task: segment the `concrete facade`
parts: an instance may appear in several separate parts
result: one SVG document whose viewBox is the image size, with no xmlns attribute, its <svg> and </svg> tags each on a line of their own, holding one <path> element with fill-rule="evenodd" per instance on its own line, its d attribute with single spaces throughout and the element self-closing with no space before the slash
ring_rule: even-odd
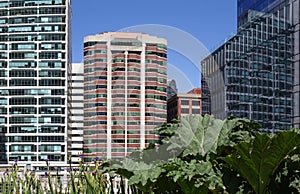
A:
<svg viewBox="0 0 300 194">
<path fill-rule="evenodd" d="M 85 159 L 90 162 L 94 157 L 122 158 L 137 148 L 145 148 L 150 142 L 155 142 L 160 138 L 154 132 L 154 127 L 166 122 L 166 109 L 167 103 L 166 101 L 167 95 L 166 91 L 167 83 L 166 77 L 167 43 L 165 39 L 159 38 L 145 34 L 137 33 L 113 32 L 109 32 L 85 37 L 84 42 L 84 150 Z"/>
</svg>

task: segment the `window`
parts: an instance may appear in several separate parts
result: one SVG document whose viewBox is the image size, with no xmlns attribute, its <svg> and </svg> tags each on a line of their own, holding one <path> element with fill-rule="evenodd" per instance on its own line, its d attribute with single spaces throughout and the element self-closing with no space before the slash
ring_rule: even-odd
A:
<svg viewBox="0 0 300 194">
<path fill-rule="evenodd" d="M 113 40 L 112 42 L 111 40 L 111 45 L 122 46 L 142 46 L 142 42 L 129 40 L 128 41 L 124 40 Z"/>
<path fill-rule="evenodd" d="M 39 161 L 45 161 L 46 159 L 52 161 L 64 161 L 65 156 L 63 155 L 55 154 L 57 155 L 49 154 L 47 155 L 40 155 L 39 157 Z"/>
<path fill-rule="evenodd" d="M 192 103 L 193 106 L 200 106 L 200 101 L 197 101 L 193 100 Z"/>
<path fill-rule="evenodd" d="M 39 148 L 39 152 L 64 152 L 64 146 L 60 145 L 40 145 Z"/>
<path fill-rule="evenodd" d="M 64 136 L 40 136 L 39 139 L 40 142 L 64 142 Z"/>
<path fill-rule="evenodd" d="M 106 45 L 106 42 L 85 42 L 84 45 L 84 47 L 87 47 L 97 45 Z"/>
<path fill-rule="evenodd" d="M 7 80 L 1 79 L 0 80 L 0 86 L 7 86 Z"/>
<path fill-rule="evenodd" d="M 42 70 L 40 71 L 39 72 L 39 76 L 42 77 L 64 77 L 64 73 L 65 75 L 64 71 L 56 70 Z"/>
<path fill-rule="evenodd" d="M 34 126 L 29 125 L 27 126 L 14 126 L 14 125 L 10 127 L 9 128 L 10 133 L 35 133 L 37 132 L 37 128 Z"/>
<path fill-rule="evenodd" d="M 12 70 L 9 72 L 9 76 L 12 77 L 36 77 L 37 75 L 36 71 L 32 70 Z"/>
<path fill-rule="evenodd" d="M 189 100 L 181 100 L 181 105 L 189 105 Z"/>
<path fill-rule="evenodd" d="M 39 113 L 42 114 L 64 114 L 65 110 L 64 112 L 64 108 L 56 107 L 55 108 L 49 107 L 42 107 L 39 109 Z"/>
<path fill-rule="evenodd" d="M 10 62 L 9 63 L 9 67 L 12 68 L 35 68 L 36 66 L 36 62 L 32 62 L 30 61 L 26 62 L 20 61 L 12 61 Z"/>
<path fill-rule="evenodd" d="M 64 53 L 56 52 L 43 52 L 45 53 L 40 53 L 39 56 L 40 59 L 64 59 L 65 57 Z"/>
<path fill-rule="evenodd" d="M 192 109 L 192 114 L 200 114 L 200 109 Z"/>
<path fill-rule="evenodd" d="M 0 50 L 6 50 L 7 47 L 6 44 L 0 44 Z M 0 19 L 0 21 L 1 21 L 1 20 Z"/>
<path fill-rule="evenodd" d="M 14 43 L 10 45 L 10 49 L 13 50 L 34 50 L 36 49 L 36 45 L 34 44 L 28 44 L 20 43 L 16 44 L 18 43 Z"/>
<path fill-rule="evenodd" d="M 10 110 L 10 114 L 36 114 L 36 108 L 32 107 L 13 107 L 8 110 Z"/>
<path fill-rule="evenodd" d="M 40 80 L 39 83 L 40 86 L 63 86 L 65 85 L 65 81 L 63 80 L 56 80 L 52 79 L 46 80 L 46 79 L 44 80 Z"/>
<path fill-rule="evenodd" d="M 61 43 L 43 43 L 45 44 L 41 44 L 40 47 L 41 50 L 55 50 L 64 49 L 64 45 Z"/>
<path fill-rule="evenodd" d="M 37 85 L 37 81 L 33 79 L 12 79 L 9 84 L 11 85 L 9 86 L 35 86 Z"/>
<path fill-rule="evenodd" d="M 65 66 L 64 62 L 57 62 L 53 61 L 49 62 L 45 62 L 41 61 L 43 62 L 39 62 L 39 67 L 42 68 L 64 68 Z"/>
<path fill-rule="evenodd" d="M 0 101 L 0 105 L 7 105 L 7 99 L 3 98 L 1 98 Z"/>
<path fill-rule="evenodd" d="M 11 145 L 10 147 L 9 145 L 9 150 L 12 152 L 35 152 L 36 150 L 36 146 L 34 145 Z"/>
<path fill-rule="evenodd" d="M 36 59 L 36 53 L 29 53 L 17 52 L 15 53 L 11 53 L 9 54 L 11 59 Z"/>
<path fill-rule="evenodd" d="M 189 114 L 189 109 L 187 108 L 182 108 L 181 111 L 182 114 Z"/>
<path fill-rule="evenodd" d="M 65 129 L 64 130 L 64 126 L 41 126 L 39 129 L 39 133 L 64 133 Z"/>
<path fill-rule="evenodd" d="M 107 52 L 107 50 L 89 50 L 84 52 L 84 56 L 92 55 L 97 54 L 106 54 Z"/>
<path fill-rule="evenodd" d="M 39 103 L 42 105 L 48 104 L 51 105 L 57 104 L 58 105 L 64 105 L 65 99 L 61 98 L 41 98 L 40 100 L 39 98 Z"/>
<path fill-rule="evenodd" d="M 138 139 L 129 139 L 128 138 L 127 143 L 140 143 L 140 140 Z"/>
<path fill-rule="evenodd" d="M 45 8 L 41 7 L 39 11 L 39 14 L 63 14 L 65 13 L 65 9 L 63 8 L 53 8 L 49 7 Z"/>
<path fill-rule="evenodd" d="M 8 121 L 12 124 L 14 124 L 21 123 L 19 124 L 26 123 L 35 123 L 37 122 L 37 118 L 35 117 L 12 117 L 8 119 L 10 120 Z"/>
</svg>

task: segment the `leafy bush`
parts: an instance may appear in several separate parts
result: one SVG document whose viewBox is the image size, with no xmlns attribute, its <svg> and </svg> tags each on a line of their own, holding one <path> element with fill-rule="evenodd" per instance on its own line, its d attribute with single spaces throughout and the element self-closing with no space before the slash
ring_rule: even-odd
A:
<svg viewBox="0 0 300 194">
<path fill-rule="evenodd" d="M 188 115 L 175 122 L 162 125 L 156 131 L 163 137 L 161 146 L 150 144 L 147 149 L 135 151 L 122 161 L 104 161 L 96 159 L 93 163 L 87 164 L 81 162 L 79 168 L 70 168 L 69 174 L 70 178 L 69 183 L 65 189 L 57 178 L 59 174 L 51 175 L 50 171 L 46 172 L 48 186 L 44 187 L 32 171 L 27 171 L 23 177 L 19 177 L 17 162 L 2 178 L 2 193 L 8 194 L 13 193 L 49 193 L 53 194 L 62 193 L 76 194 L 81 193 L 93 194 L 110 193 L 116 193 L 123 194 L 131 192 L 132 194 L 141 193 L 158 193 L 163 194 L 184 193 L 188 194 L 211 193 L 300 193 L 300 134 L 298 130 L 284 131 L 274 134 L 263 134 L 258 131 L 258 125 L 246 119 L 230 118 L 223 121 L 215 119 L 211 116 Z"/>
</svg>

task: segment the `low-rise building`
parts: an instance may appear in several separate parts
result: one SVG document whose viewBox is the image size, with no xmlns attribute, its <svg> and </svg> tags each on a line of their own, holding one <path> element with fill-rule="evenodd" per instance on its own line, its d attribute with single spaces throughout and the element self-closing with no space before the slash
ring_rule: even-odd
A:
<svg viewBox="0 0 300 194">
<path fill-rule="evenodd" d="M 179 93 L 178 94 L 171 97 L 168 101 L 167 107 L 168 111 L 167 110 L 168 116 L 168 121 L 169 123 L 172 119 L 191 114 L 202 114 L 201 103 L 201 89 L 199 88 L 195 88 L 185 94 Z"/>
</svg>

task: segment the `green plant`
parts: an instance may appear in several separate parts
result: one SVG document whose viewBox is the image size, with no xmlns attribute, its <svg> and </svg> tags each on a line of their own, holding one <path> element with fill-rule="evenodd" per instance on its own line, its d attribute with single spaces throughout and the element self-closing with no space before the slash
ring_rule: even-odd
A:
<svg viewBox="0 0 300 194">
<path fill-rule="evenodd" d="M 220 192 L 225 192 L 225 187 L 222 182 L 221 165 L 217 158 L 223 155 L 231 154 L 235 145 L 243 141 L 250 141 L 252 137 L 252 130 L 256 130 L 257 125 L 245 119 L 241 119 L 231 118 L 224 121 L 216 119 L 209 115 L 202 116 L 198 115 L 190 115 L 180 118 L 180 123 L 177 122 L 163 125 L 156 130 L 165 137 L 162 141 L 165 144 L 153 149 L 139 150 L 133 153 L 120 164 L 115 164 L 112 166 L 116 172 L 129 180 L 129 184 L 137 186 L 141 190 L 146 193 L 196 193 L 201 191 L 201 193 Z"/>
<path fill-rule="evenodd" d="M 62 185 L 59 179 L 59 170 L 55 174 L 50 171 L 50 163 L 46 161 L 49 171 L 45 172 L 47 185 L 45 189 L 40 180 L 33 171 L 27 171 L 21 177 L 17 163 L 8 169 L 2 178 L 2 194 L 30 193 L 57 194 L 61 193 L 74 194 L 84 193 L 91 194 L 124 194 L 130 192 L 134 194 L 152 194 L 157 193 L 166 194 L 229 193 L 300 193 L 300 133 L 296 130 L 286 131 L 275 134 L 262 134 L 258 132 L 258 125 L 249 120 L 236 118 L 229 118 L 223 121 L 215 119 L 211 116 L 188 115 L 173 123 L 167 124 L 157 128 L 157 132 L 163 135 L 162 144 L 158 147 L 151 143 L 147 149 L 135 151 L 122 161 L 104 161 L 98 158 L 91 163 L 81 162 L 78 168 L 70 166 L 69 171 L 70 179 L 67 187 L 63 189 Z M 123 183 L 128 180 L 128 185 Z"/>
<path fill-rule="evenodd" d="M 30 194 L 34 193 L 39 194 L 44 194 L 44 190 L 41 183 L 36 177 L 34 171 L 26 170 L 26 171 L 23 176 L 22 176 L 18 166 L 17 161 L 15 161 L 15 162 L 11 168 L 6 170 L 3 175 L 1 179 L 2 187 L 2 193 L 5 194 Z"/>
<path fill-rule="evenodd" d="M 280 184 L 273 176 L 281 176 L 286 173 L 283 168 L 293 161 L 292 158 L 299 157 L 300 139 L 300 134 L 294 131 L 287 131 L 281 132 L 272 136 L 265 134 L 256 133 L 255 138 L 248 142 L 243 142 L 235 146 L 236 152 L 233 154 L 221 159 L 231 166 L 228 166 L 236 171 L 237 171 L 241 178 L 247 181 L 251 186 L 254 192 L 260 194 L 265 193 L 269 193 L 273 186 L 269 184 L 273 181 L 273 185 Z M 299 179 L 299 168 L 293 170 L 298 170 L 298 177 L 294 177 Z M 299 159 L 297 164 L 299 165 Z M 284 166 L 281 164 L 285 164 Z M 286 188 L 286 186 L 282 185 Z"/>
</svg>

